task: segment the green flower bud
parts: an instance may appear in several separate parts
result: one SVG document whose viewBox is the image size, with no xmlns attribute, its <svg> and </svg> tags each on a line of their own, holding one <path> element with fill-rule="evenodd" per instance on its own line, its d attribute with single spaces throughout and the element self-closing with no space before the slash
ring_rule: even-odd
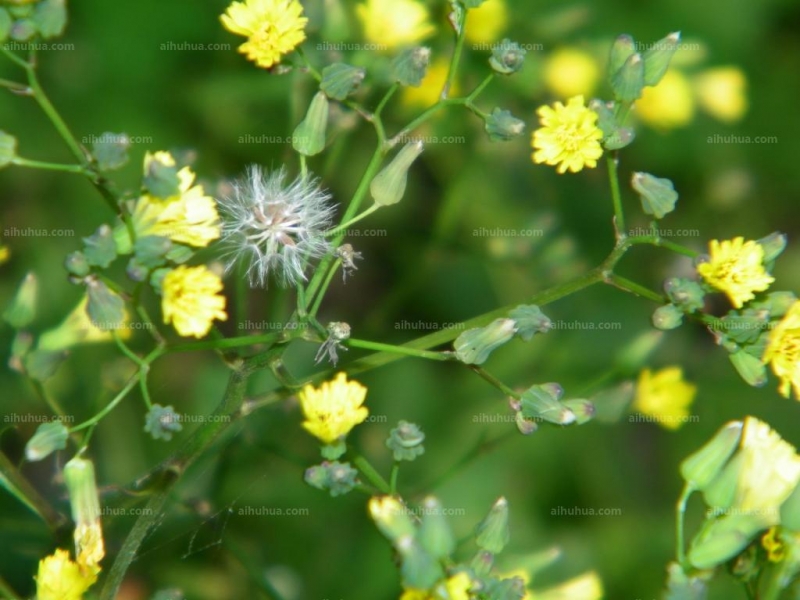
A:
<svg viewBox="0 0 800 600">
<path fill-rule="evenodd" d="M 322 69 L 322 80 L 320 84 L 320 89 L 329 97 L 339 101 L 343 101 L 357 90 L 364 78 L 366 73 L 365 69 L 341 63 L 334 63 Z"/>
<path fill-rule="evenodd" d="M 370 515 L 378 528 L 385 537 L 396 546 L 403 537 L 414 537 L 416 530 L 413 522 L 405 505 L 393 496 L 382 496 L 371 498 L 368 505 Z"/>
<path fill-rule="evenodd" d="M 667 304 L 656 309 L 652 316 L 652 322 L 654 327 L 661 330 L 669 330 L 674 329 L 682 325 L 684 312 L 672 304 Z"/>
<path fill-rule="evenodd" d="M 402 85 L 416 87 L 420 86 L 425 76 L 430 59 L 431 53 L 430 49 L 425 47 L 414 47 L 402 51 L 398 56 L 394 58 L 391 64 L 392 73 L 395 80 Z"/>
<path fill-rule="evenodd" d="M 571 399 L 562 402 L 563 406 L 572 411 L 576 418 L 575 422 L 579 425 L 585 424 L 593 419 L 595 415 L 595 409 L 594 405 L 591 401 L 584 399 Z"/>
<path fill-rule="evenodd" d="M 643 210 L 646 214 L 653 215 L 656 219 L 660 219 L 674 210 L 679 194 L 675 191 L 673 183 L 669 179 L 663 178 L 658 178 L 650 174 L 641 172 L 635 172 L 632 177 L 631 184 L 633 188 L 640 196 Z"/>
<path fill-rule="evenodd" d="M 556 382 L 549 382 L 536 387 L 544 391 L 552 397 L 555 401 L 560 401 L 564 394 L 564 390 L 562 385 Z"/>
<path fill-rule="evenodd" d="M 470 563 L 470 567 L 477 577 L 485 577 L 490 574 L 494 561 L 494 554 L 484 550 L 479 550 Z"/>
<path fill-rule="evenodd" d="M 545 315 L 537 305 L 521 305 L 513 309 L 508 316 L 516 322 L 516 334 L 526 342 L 531 340 L 536 333 L 546 333 L 552 328 L 553 324 L 550 318 Z"/>
<path fill-rule="evenodd" d="M 708 484 L 702 490 L 704 499 L 709 506 L 713 508 L 715 512 L 722 512 L 730 509 L 733 505 L 739 486 L 739 480 L 743 465 L 744 459 L 741 453 L 737 453 L 725 465 L 717 476 Z"/>
<path fill-rule="evenodd" d="M 538 428 L 538 424 L 534 420 L 526 418 L 522 412 L 523 411 L 517 411 L 515 414 L 515 423 L 519 431 L 524 435 L 529 435 L 535 432 Z"/>
<path fill-rule="evenodd" d="M 87 313 L 93 325 L 103 330 L 114 330 L 122 327 L 125 319 L 124 301 L 119 295 L 109 289 L 105 283 L 95 278 L 90 278 L 87 282 L 88 300 Z"/>
<path fill-rule="evenodd" d="M 800 485 L 796 485 L 793 491 L 780 507 L 780 524 L 784 527 L 795 532 L 800 532 Z"/>
<path fill-rule="evenodd" d="M 613 133 L 603 140 L 604 147 L 609 150 L 616 150 L 621 149 L 631 144 L 635 138 L 635 133 L 633 129 L 629 127 L 621 127 L 616 129 Z"/>
<path fill-rule="evenodd" d="M 604 139 L 610 136 L 617 130 L 618 126 L 614 112 L 615 102 L 604 102 L 598 98 L 590 100 L 588 107 L 598 114 L 598 118 L 597 125 L 603 133 Z"/>
<path fill-rule="evenodd" d="M 370 184 L 370 190 L 376 205 L 387 206 L 398 203 L 403 197 L 407 183 L 407 173 L 412 164 L 423 151 L 423 144 L 420 140 L 407 144 L 401 149 L 392 161 L 377 174 Z"/>
<path fill-rule="evenodd" d="M 699 533 L 692 542 L 687 557 L 689 561 L 696 569 L 709 569 L 721 564 L 740 553 L 750 542 L 762 526 L 755 518 L 749 516 L 731 515 L 720 519 L 706 522 Z"/>
<path fill-rule="evenodd" d="M 667 588 L 665 600 L 706 600 L 708 587 L 707 582 L 711 576 L 711 572 L 701 572 L 690 576 L 686 574 L 681 566 L 675 562 L 668 565 L 668 573 Z"/>
<path fill-rule="evenodd" d="M 113 262 L 117 255 L 116 242 L 113 230 L 106 224 L 102 224 L 92 236 L 83 239 L 84 248 L 83 253 L 88 263 L 93 266 L 98 266 L 102 268 L 106 268 Z"/>
<path fill-rule="evenodd" d="M 476 528 L 476 542 L 480 548 L 494 554 L 499 554 L 505 547 L 508 543 L 510 538 L 509 523 L 509 509 L 507 500 L 501 496 L 493 505 L 488 515 L 480 522 Z"/>
<path fill-rule="evenodd" d="M 704 301 L 705 293 L 703 288 L 698 282 L 683 278 L 669 278 L 664 285 L 664 289 L 667 295 L 673 304 L 680 307 L 686 312 L 690 313 L 700 310 L 704 307 Z"/>
<path fill-rule="evenodd" d="M 173 164 L 167 164 L 159 160 L 155 155 L 145 161 L 146 170 L 144 175 L 143 184 L 146 189 L 151 195 L 164 199 L 172 197 L 180 194 L 180 180 L 178 175 L 179 167 Z"/>
<path fill-rule="evenodd" d="M 328 491 L 331 496 L 334 497 L 348 493 L 354 489 L 358 483 L 358 471 L 351 467 L 349 463 L 330 462 L 325 461 L 319 465 L 313 466 L 306 470 L 304 478 L 307 483 L 315 488 Z"/>
<path fill-rule="evenodd" d="M 767 383 L 768 379 L 766 366 L 759 358 L 744 350 L 738 350 L 728 355 L 729 359 L 743 380 L 749 385 L 755 387 L 762 387 Z"/>
<path fill-rule="evenodd" d="M 38 282 L 36 276 L 31 272 L 26 275 L 19 286 L 15 295 L 11 302 L 2 315 L 5 322 L 15 329 L 21 329 L 31 324 L 35 318 L 36 310 L 36 304 L 38 292 Z"/>
<path fill-rule="evenodd" d="M 76 456 L 64 466 L 63 474 L 68 493 L 71 509 L 72 518 L 76 525 L 74 535 L 78 563 L 86 565 L 97 565 L 104 556 L 104 547 L 102 537 L 100 503 L 96 482 L 93 461 Z"/>
<path fill-rule="evenodd" d="M 783 317 L 797 300 L 795 294 L 791 292 L 773 292 L 768 294 L 763 300 L 754 301 L 750 303 L 750 307 L 755 310 L 766 310 L 769 314 L 771 319 L 778 319 Z"/>
<path fill-rule="evenodd" d="M 640 98 L 644 87 L 644 62 L 640 53 L 634 53 L 628 57 L 622 66 L 611 78 L 611 85 L 616 99 L 621 102 L 632 102 Z"/>
<path fill-rule="evenodd" d="M 683 461 L 680 466 L 680 472 L 685 481 L 694 489 L 703 490 L 714 480 L 728 461 L 738 446 L 740 441 L 743 425 L 742 421 L 734 421 L 728 423 L 719 430 L 712 439 L 701 448 Z"/>
<path fill-rule="evenodd" d="M 774 232 L 771 234 L 758 240 L 757 243 L 763 248 L 764 256 L 763 261 L 765 265 L 768 265 L 776 260 L 785 249 L 787 244 L 787 237 L 785 234 L 778 232 Z"/>
<path fill-rule="evenodd" d="M 296 127 L 293 133 L 292 145 L 295 151 L 305 156 L 313 156 L 323 151 L 325 147 L 329 107 L 328 100 L 324 93 L 318 91 L 312 100 L 304 120 Z"/>
<path fill-rule="evenodd" d="M 458 360 L 466 364 L 481 364 L 487 360 L 492 351 L 508 342 L 514 335 L 516 331 L 516 322 L 512 319 L 501 319 L 495 320 L 485 327 L 467 330 L 458 336 L 454 343 L 454 347 Z"/>
<path fill-rule="evenodd" d="M 402 559 L 401 574 L 404 588 L 428 589 L 434 586 L 438 580 L 442 579 L 445 574 L 440 564 L 410 535 L 405 535 L 397 541 L 396 548 Z"/>
<path fill-rule="evenodd" d="M 509 141 L 519 136 L 524 132 L 525 124 L 523 121 L 513 116 L 510 111 L 494 108 L 492 112 L 485 120 L 485 128 L 490 140 L 494 142 L 501 141 Z"/>
<path fill-rule="evenodd" d="M 150 434 L 155 440 L 162 439 L 166 441 L 171 440 L 173 432 L 178 432 L 182 430 L 182 425 L 180 421 L 180 415 L 175 412 L 172 406 L 162 406 L 158 404 L 153 404 L 150 408 L 146 416 L 146 422 L 144 427 L 144 431 Z"/>
<path fill-rule="evenodd" d="M 151 269 L 163 265 L 165 261 L 165 257 L 172 247 L 172 243 L 169 238 L 158 236 L 144 236 L 137 239 L 134 245 L 134 252 L 137 262 L 146 268 Z"/>
<path fill-rule="evenodd" d="M 635 53 L 635 43 L 633 37 L 627 34 L 623 34 L 617 37 L 611 48 L 609 60 L 609 68 L 608 70 L 610 81 L 624 65 L 629 58 Z"/>
<path fill-rule="evenodd" d="M 117 169 L 123 166 L 128 160 L 128 150 L 130 146 L 130 138 L 124 133 L 117 134 L 110 132 L 105 132 L 93 142 L 93 147 L 92 154 L 97 164 L 98 169 L 105 171 Z"/>
<path fill-rule="evenodd" d="M 16 157 L 16 151 L 17 141 L 15 137 L 1 130 L 0 131 L 0 168 L 4 167 L 11 163 Z"/>
<path fill-rule="evenodd" d="M 680 39 L 680 32 L 673 32 L 657 42 L 643 54 L 644 64 L 644 84 L 647 86 L 654 86 L 659 83 L 667 71 L 671 60 L 677 49 Z"/>
<path fill-rule="evenodd" d="M 44 382 L 55 374 L 68 355 L 67 350 L 57 351 L 52 351 L 40 349 L 36 349 L 28 353 L 24 358 L 24 371 L 30 378 L 40 382 Z"/>
<path fill-rule="evenodd" d="M 411 461 L 424 453 L 424 448 L 423 443 L 425 436 L 419 427 L 415 424 L 404 421 L 400 421 L 397 427 L 392 429 L 389 437 L 386 441 L 386 446 L 393 451 L 393 456 L 395 461 L 400 461 L 404 460 Z"/>
<path fill-rule="evenodd" d="M 69 432 L 61 421 L 53 421 L 39 425 L 34 435 L 27 443 L 25 449 L 25 455 L 27 460 L 32 462 L 40 460 L 46 457 L 54 451 L 66 448 L 66 444 Z"/>
<path fill-rule="evenodd" d="M 442 559 L 448 557 L 456 550 L 456 539 L 438 499 L 431 497 L 427 497 L 422 502 L 423 514 L 417 537 L 420 544 L 434 559 Z"/>
<path fill-rule="evenodd" d="M 149 269 L 143 265 L 135 258 L 131 258 L 126 267 L 126 274 L 131 281 L 141 282 L 146 280 L 149 274 Z"/>
<path fill-rule="evenodd" d="M 87 276 L 90 272 L 90 267 L 83 253 L 78 250 L 67 255 L 64 265 L 66 269 L 70 274 L 81 278 Z"/>
<path fill-rule="evenodd" d="M 505 75 L 513 74 L 521 69 L 524 62 L 526 51 L 515 42 L 513 42 L 508 39 L 504 39 L 499 45 L 494 46 L 491 57 L 489 61 L 491 68 L 496 72 Z"/>
<path fill-rule="evenodd" d="M 559 401 L 558 396 L 553 390 L 541 385 L 537 385 L 532 387 L 522 394 L 521 401 L 521 413 L 527 418 L 544 420 L 551 423 L 562 425 L 567 425 L 575 422 L 577 417 L 574 412 Z"/>
</svg>

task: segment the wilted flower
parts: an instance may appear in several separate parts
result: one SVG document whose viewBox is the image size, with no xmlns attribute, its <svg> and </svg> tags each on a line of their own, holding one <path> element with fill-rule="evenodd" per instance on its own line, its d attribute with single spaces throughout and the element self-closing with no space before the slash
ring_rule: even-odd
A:
<svg viewBox="0 0 800 600">
<path fill-rule="evenodd" d="M 727 294 L 734 307 L 738 309 L 745 303 L 755 297 L 754 292 L 765 291 L 775 279 L 766 272 L 763 264 L 764 254 L 762 246 L 754 241 L 745 241 L 743 237 L 737 237 L 731 240 L 718 241 L 713 239 L 710 243 L 710 260 L 699 265 L 697 271 L 709 285 Z"/>
<path fill-rule="evenodd" d="M 642 414 L 653 417 L 657 420 L 658 424 L 668 429 L 677 429 L 682 425 L 684 420 L 689 414 L 689 408 L 696 394 L 697 389 L 695 385 L 687 382 L 683 378 L 683 373 L 681 367 L 673 366 L 662 369 L 654 374 L 648 369 L 644 369 L 640 374 L 633 408 Z"/>
<path fill-rule="evenodd" d="M 308 261 L 320 258 L 330 251 L 330 245 L 324 233 L 330 227 L 334 208 L 330 203 L 330 195 L 321 189 L 317 180 L 301 176 L 288 185 L 284 184 L 286 173 L 282 168 L 267 175 L 259 166 L 251 166 L 245 178 L 234 183 L 232 195 L 220 200 L 223 211 L 223 236 L 229 250 L 230 258 L 226 268 L 231 269 L 237 260 L 242 260 L 249 264 L 247 272 L 251 285 L 265 286 L 269 276 L 274 272 L 282 284 L 295 286 L 306 279 L 304 269 Z"/>
<path fill-rule="evenodd" d="M 796 301 L 774 329 L 770 332 L 768 345 L 763 358 L 765 363 L 771 363 L 773 371 L 781 380 L 780 393 L 785 397 L 789 398 L 792 387 L 796 399 L 800 401 L 800 301 Z"/>
<path fill-rule="evenodd" d="M 542 106 L 537 111 L 542 126 L 533 133 L 532 145 L 535 151 L 533 155 L 534 162 L 557 166 L 557 172 L 561 174 L 567 171 L 578 172 L 585 167 L 594 168 L 603 151 L 600 144 L 603 134 L 597 124 L 599 114 L 585 106 L 583 95 L 570 98 L 566 106 L 558 101 L 552 106 Z"/>
<path fill-rule="evenodd" d="M 227 320 L 225 309 L 226 299 L 220 293 L 223 288 L 222 280 L 205 266 L 189 267 L 182 265 L 164 275 L 162 286 L 162 311 L 165 324 L 172 323 L 179 334 L 183 336 L 203 337 L 208 333 L 214 320 Z"/>
</svg>

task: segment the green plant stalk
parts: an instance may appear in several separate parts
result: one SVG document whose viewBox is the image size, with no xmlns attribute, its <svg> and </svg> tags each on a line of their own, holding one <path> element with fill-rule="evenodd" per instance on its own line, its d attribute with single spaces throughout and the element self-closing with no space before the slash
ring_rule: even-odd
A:
<svg viewBox="0 0 800 600">
<path fill-rule="evenodd" d="M 328 271 L 327 275 L 321 287 L 309 312 L 310 316 L 315 319 L 320 308 L 321 304 L 336 273 L 342 262 L 338 257 L 334 263 Z"/>
<path fill-rule="evenodd" d="M 689 570 L 690 566 L 687 561 L 685 553 L 685 537 L 684 526 L 685 515 L 688 499 L 695 490 L 688 482 L 684 487 L 676 506 L 676 560 L 685 572 Z"/>
<path fill-rule="evenodd" d="M 400 465 L 399 461 L 394 461 L 391 472 L 389 485 L 390 487 L 390 495 L 397 495 L 397 485 L 399 473 Z"/>
<path fill-rule="evenodd" d="M 11 164 L 21 167 L 56 171 L 73 173 L 91 177 L 91 174 L 83 165 L 59 164 L 16 157 L 11 160 Z"/>
<path fill-rule="evenodd" d="M 611 192 L 614 211 L 614 227 L 617 240 L 624 239 L 627 235 L 621 197 L 618 173 L 618 158 L 616 153 L 607 155 L 606 160 L 608 169 Z"/>
<path fill-rule="evenodd" d="M 451 59 L 445 84 L 441 93 L 441 98 L 446 99 L 455 82 L 466 37 L 465 34 L 465 28 L 468 9 L 462 7 L 457 23 L 456 42 L 453 54 Z"/>
<path fill-rule="evenodd" d="M 617 288 L 658 303 L 666 303 L 667 299 L 662 295 L 655 292 L 631 280 L 616 274 L 612 273 L 607 282 Z"/>
<path fill-rule="evenodd" d="M 376 203 L 363 211 L 356 216 L 324 233 L 325 237 L 331 237 L 343 232 L 352 225 L 371 215 L 382 207 L 382 206 Z"/>
<path fill-rule="evenodd" d="M 0 454 L 0 477 L 5 479 L 22 494 L 30 505 L 43 520 L 51 531 L 56 532 L 67 523 L 67 519 L 51 506 L 19 471 L 2 451 Z"/>
<path fill-rule="evenodd" d="M 383 494 L 391 494 L 391 490 L 390 486 L 386 481 L 364 456 L 357 454 L 353 454 L 352 461 L 355 467 L 365 476 L 367 480 Z"/>
<path fill-rule="evenodd" d="M 344 343 L 349 347 L 360 348 L 372 350 L 379 352 L 386 352 L 406 356 L 421 358 L 438 361 L 451 361 L 456 359 L 452 353 L 434 352 L 406 347 L 351 338 Z"/>
<path fill-rule="evenodd" d="M 520 400 L 521 395 L 508 386 L 481 367 L 477 365 L 469 365 L 470 369 L 499 390 L 505 395 Z"/>
</svg>

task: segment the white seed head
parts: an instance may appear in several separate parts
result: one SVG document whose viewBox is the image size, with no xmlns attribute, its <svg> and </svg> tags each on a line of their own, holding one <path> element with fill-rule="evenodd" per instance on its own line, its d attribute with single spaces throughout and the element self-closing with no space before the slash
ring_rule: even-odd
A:
<svg viewBox="0 0 800 600">
<path fill-rule="evenodd" d="M 247 274 L 251 286 L 265 287 L 270 275 L 274 275 L 283 286 L 295 286 L 306 279 L 304 271 L 308 263 L 321 257 L 332 250 L 324 234 L 330 228 L 334 211 L 330 195 L 320 187 L 318 180 L 308 176 L 300 177 L 285 186 L 286 173 L 283 168 L 268 174 L 258 166 L 249 166 L 244 178 L 233 183 L 233 192 L 219 202 L 222 212 L 222 238 L 228 250 L 226 270 L 230 270 L 239 260 L 248 265 Z"/>
</svg>

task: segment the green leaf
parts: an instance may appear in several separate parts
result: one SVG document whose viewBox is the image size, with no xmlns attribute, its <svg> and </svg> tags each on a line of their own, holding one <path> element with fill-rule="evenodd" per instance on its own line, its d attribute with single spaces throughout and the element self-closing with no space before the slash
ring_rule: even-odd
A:
<svg viewBox="0 0 800 600">
<path fill-rule="evenodd" d="M 91 279 L 88 284 L 88 298 L 87 313 L 90 319 L 95 326 L 105 331 L 119 329 L 123 324 L 125 316 L 124 305 L 123 299 L 117 294 L 108 288 L 104 282 L 96 279 Z"/>
<path fill-rule="evenodd" d="M 83 239 L 84 245 L 84 255 L 89 265 L 105 268 L 109 266 L 117 256 L 116 246 L 112 229 L 106 224 L 102 224 L 92 236 Z"/>
<path fill-rule="evenodd" d="M 33 14 L 32 19 L 41 35 L 44 39 L 55 37 L 62 34 L 67 22 L 67 13 L 65 0 L 43 0 L 37 4 Z"/>
<path fill-rule="evenodd" d="M 128 150 L 131 142 L 125 133 L 117 134 L 109 132 L 105 132 L 93 142 L 93 155 L 96 160 L 100 170 L 105 171 L 117 169 L 123 166 L 128 160 Z"/>
<path fill-rule="evenodd" d="M 17 141 L 15 137 L 0 130 L 0 168 L 4 167 L 12 162 L 16 156 L 16 149 Z"/>
</svg>

